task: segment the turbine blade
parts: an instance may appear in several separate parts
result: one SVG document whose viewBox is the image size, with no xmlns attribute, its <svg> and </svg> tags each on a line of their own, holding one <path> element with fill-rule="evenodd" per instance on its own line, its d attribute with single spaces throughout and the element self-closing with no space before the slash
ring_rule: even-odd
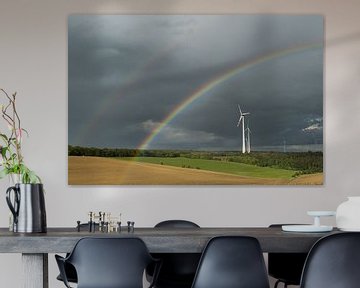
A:
<svg viewBox="0 0 360 288">
<path fill-rule="evenodd" d="M 241 116 L 238 122 L 237 127 L 239 127 L 242 120 L 243 116 Z"/>
<path fill-rule="evenodd" d="M 243 114 L 241 110 L 240 105 L 238 103 L 238 107 L 241 117 Z"/>
</svg>

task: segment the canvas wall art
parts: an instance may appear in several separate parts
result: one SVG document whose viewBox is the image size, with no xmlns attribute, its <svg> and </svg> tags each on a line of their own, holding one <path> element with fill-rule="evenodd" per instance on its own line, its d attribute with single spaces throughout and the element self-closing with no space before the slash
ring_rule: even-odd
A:
<svg viewBox="0 0 360 288">
<path fill-rule="evenodd" d="M 196 185 L 319 185 L 323 184 L 323 17 L 319 15 L 262 15 L 70 15 L 68 22 L 68 184 L 73 185 Z"/>
</svg>

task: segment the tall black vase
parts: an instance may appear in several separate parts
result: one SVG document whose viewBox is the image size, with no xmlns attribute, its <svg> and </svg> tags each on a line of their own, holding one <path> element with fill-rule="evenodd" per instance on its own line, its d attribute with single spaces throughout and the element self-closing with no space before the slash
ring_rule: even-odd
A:
<svg viewBox="0 0 360 288">
<path fill-rule="evenodd" d="M 47 232 L 46 215 L 45 203 L 43 185 L 41 184 L 15 184 L 15 186 L 9 187 L 6 192 L 6 200 L 14 219 L 13 224 L 13 232 L 30 233 L 43 233 Z"/>
</svg>

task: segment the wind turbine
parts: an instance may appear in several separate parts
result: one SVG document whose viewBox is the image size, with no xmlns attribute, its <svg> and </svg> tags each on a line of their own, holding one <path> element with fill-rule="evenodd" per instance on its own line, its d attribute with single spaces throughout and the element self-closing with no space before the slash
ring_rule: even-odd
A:
<svg viewBox="0 0 360 288">
<path fill-rule="evenodd" d="M 246 153 L 245 140 L 245 127 L 244 129 L 245 123 L 244 125 L 245 120 L 245 116 L 251 114 L 247 112 L 242 113 L 240 106 L 238 103 L 238 107 L 240 115 L 239 120 L 237 126 L 238 128 L 240 125 L 242 121 L 242 153 Z"/>
<path fill-rule="evenodd" d="M 283 152 L 286 153 L 286 140 L 284 137 L 283 142 Z"/>
<path fill-rule="evenodd" d="M 247 123 L 247 128 L 245 129 L 246 135 L 246 152 L 249 153 L 251 152 L 250 137 L 251 131 L 249 127 L 249 120 Z"/>
</svg>

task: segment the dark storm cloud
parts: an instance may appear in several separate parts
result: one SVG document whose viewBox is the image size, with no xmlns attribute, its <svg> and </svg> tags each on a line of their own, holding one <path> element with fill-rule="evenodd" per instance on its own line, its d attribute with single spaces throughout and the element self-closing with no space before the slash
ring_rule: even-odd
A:
<svg viewBox="0 0 360 288">
<path fill-rule="evenodd" d="M 262 56 L 301 45 L 321 43 L 323 35 L 322 16 L 241 15 L 225 16 L 114 16 L 76 15 L 69 18 L 69 144 L 76 145 L 110 147 L 138 147 L 170 112 L 209 81 L 222 75 L 234 67 Z M 241 130 L 236 126 L 238 119 L 237 103 L 245 110 L 251 112 L 249 119 L 252 132 L 252 144 L 258 146 L 281 145 L 285 139 L 290 145 L 322 144 L 323 53 L 321 48 L 303 50 L 270 59 L 240 73 L 218 85 L 176 116 L 150 144 L 149 148 L 217 149 L 232 150 L 239 149 Z"/>
</svg>

